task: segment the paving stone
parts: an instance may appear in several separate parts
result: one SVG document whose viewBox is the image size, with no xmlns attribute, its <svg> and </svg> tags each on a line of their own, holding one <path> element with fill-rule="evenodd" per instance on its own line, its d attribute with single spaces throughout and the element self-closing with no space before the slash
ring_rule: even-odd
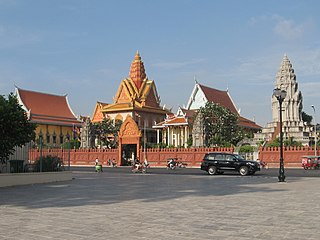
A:
<svg viewBox="0 0 320 240">
<path fill-rule="evenodd" d="M 320 178 L 314 177 L 287 178 L 287 183 L 278 183 L 277 178 L 264 176 L 242 177 L 235 175 L 214 176 L 187 174 L 132 174 L 128 171 L 106 170 L 100 174 L 87 171 L 78 171 L 73 173 L 75 179 L 69 182 L 41 184 L 3 188 L 0 189 L 0 239 L 16 239 L 23 240 L 46 239 L 153 239 L 244 239 L 320 239 L 316 230 L 319 220 L 320 202 L 320 192 L 317 187 L 320 183 Z"/>
</svg>

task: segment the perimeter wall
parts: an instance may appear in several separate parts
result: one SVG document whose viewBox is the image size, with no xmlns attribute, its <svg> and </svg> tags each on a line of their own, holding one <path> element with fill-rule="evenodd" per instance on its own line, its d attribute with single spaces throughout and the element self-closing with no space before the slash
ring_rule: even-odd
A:
<svg viewBox="0 0 320 240">
<path fill-rule="evenodd" d="M 204 156 L 208 152 L 234 152 L 234 148 L 175 148 L 157 149 L 153 148 L 151 149 L 147 149 L 145 155 L 142 149 L 140 151 L 140 156 L 145 156 L 152 167 L 165 167 L 168 158 L 177 158 L 184 163 L 186 163 L 188 167 L 199 167 Z M 109 159 L 112 160 L 114 159 L 117 163 L 119 165 L 118 149 L 73 149 L 69 150 L 61 149 L 42 149 L 42 156 L 50 155 L 59 157 L 63 159 L 65 166 L 69 164 L 69 158 L 71 166 L 93 166 L 95 163 L 95 159 L 98 158 L 101 163 L 106 166 Z M 297 168 L 301 167 L 301 156 L 314 155 L 314 149 L 310 147 L 284 147 L 283 151 L 285 167 L 292 167 Z M 279 167 L 280 148 L 260 148 L 258 154 L 259 160 L 267 163 L 269 167 Z M 29 159 L 31 163 L 41 155 L 39 149 L 29 149 Z"/>
</svg>

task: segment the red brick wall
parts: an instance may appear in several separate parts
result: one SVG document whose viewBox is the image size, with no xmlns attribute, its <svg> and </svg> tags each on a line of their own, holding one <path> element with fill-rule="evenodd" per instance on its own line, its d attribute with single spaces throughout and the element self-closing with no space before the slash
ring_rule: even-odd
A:
<svg viewBox="0 0 320 240">
<path fill-rule="evenodd" d="M 146 157 L 151 166 L 158 167 L 162 167 L 166 166 L 167 160 L 169 158 L 177 158 L 184 163 L 186 163 L 190 166 L 199 166 L 206 152 L 212 152 L 216 151 L 229 152 L 233 152 L 234 148 L 196 148 L 192 149 L 178 148 L 170 148 L 168 149 L 146 149 Z M 95 159 L 98 158 L 101 163 L 106 167 L 108 159 L 115 159 L 119 166 L 118 149 L 83 149 L 79 150 L 75 149 L 70 149 L 70 164 L 73 166 L 91 166 L 95 164 Z M 68 157 L 69 151 L 66 149 L 42 149 L 42 156 L 50 155 L 57 156 L 63 159 L 65 165 L 68 165 Z M 40 155 L 40 151 L 37 149 L 29 149 L 29 158 L 31 162 L 35 161 Z M 142 149 L 140 151 L 141 160 L 145 159 L 144 158 L 144 153 Z"/>
<path fill-rule="evenodd" d="M 151 166 L 166 166 L 168 157 L 169 158 L 177 158 L 184 163 L 187 163 L 189 167 L 190 166 L 200 166 L 200 164 L 205 154 L 209 152 L 233 152 L 234 148 L 169 148 L 163 149 L 165 148 L 161 149 L 147 149 L 146 153 L 146 157 Z M 141 151 L 141 155 L 140 155 L 143 161 L 144 153 L 142 149 Z"/>
<path fill-rule="evenodd" d="M 189 167 L 199 167 L 204 155 L 208 152 L 215 152 L 219 151 L 224 152 L 233 152 L 234 148 L 187 148 L 189 149 L 181 148 L 171 148 L 167 149 L 146 149 L 146 157 L 151 166 L 156 167 L 165 167 L 168 158 L 177 158 L 181 161 L 188 164 Z M 119 166 L 118 149 L 84 149 L 78 150 L 72 149 L 70 152 L 70 164 L 74 166 L 91 166 L 95 164 L 95 160 L 97 157 L 104 167 L 109 159 L 115 159 Z M 288 147 L 283 150 L 285 168 L 286 167 L 301 167 L 301 160 L 302 156 L 310 155 L 314 155 L 314 149 L 310 147 Z M 269 167 L 279 167 L 280 152 L 280 148 L 259 148 L 259 159 L 267 163 Z M 58 149 L 43 149 L 42 156 L 50 155 L 57 156 L 63 159 L 66 166 L 68 163 L 68 150 Z M 31 149 L 29 152 L 29 158 L 32 162 L 41 155 L 38 149 Z M 144 153 L 142 148 L 140 151 L 141 160 L 144 160 Z"/>
<path fill-rule="evenodd" d="M 310 147 L 284 147 L 283 150 L 283 155 L 284 163 L 285 167 L 301 167 L 301 160 L 302 156 L 313 155 L 314 155 L 314 149 Z M 259 159 L 266 162 L 267 163 L 269 167 L 279 167 L 280 155 L 280 148 L 276 147 L 278 148 L 260 148 L 259 153 Z"/>
<path fill-rule="evenodd" d="M 98 158 L 100 163 L 106 166 L 109 159 L 115 159 L 115 161 L 118 161 L 118 149 L 80 149 L 82 150 L 74 149 L 70 149 L 70 165 L 77 166 L 91 166 L 95 164 L 95 159 Z M 65 165 L 68 165 L 68 161 L 69 157 L 68 158 L 69 151 L 66 149 L 42 149 L 42 156 L 50 155 L 57 156 L 63 159 Z M 29 160 L 32 162 L 36 160 L 40 155 L 40 151 L 37 149 L 29 149 Z"/>
</svg>

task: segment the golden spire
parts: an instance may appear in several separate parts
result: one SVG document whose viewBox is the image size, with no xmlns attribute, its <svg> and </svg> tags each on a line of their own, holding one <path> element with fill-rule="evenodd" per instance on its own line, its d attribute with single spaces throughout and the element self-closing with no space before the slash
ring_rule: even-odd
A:
<svg viewBox="0 0 320 240">
<path fill-rule="evenodd" d="M 141 61 L 141 57 L 138 50 L 137 50 L 134 60 L 137 61 Z"/>
<path fill-rule="evenodd" d="M 138 51 L 137 51 L 133 61 L 131 65 L 129 76 L 133 82 L 134 82 L 138 89 L 140 89 L 141 86 L 143 81 L 146 77 L 146 75 L 144 65 L 142 61 L 141 62 L 141 57 Z"/>
</svg>

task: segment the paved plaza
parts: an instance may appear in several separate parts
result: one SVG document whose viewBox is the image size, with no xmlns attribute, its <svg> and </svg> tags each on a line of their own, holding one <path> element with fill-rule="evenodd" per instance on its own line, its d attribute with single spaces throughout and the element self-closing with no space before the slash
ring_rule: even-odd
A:
<svg viewBox="0 0 320 240">
<path fill-rule="evenodd" d="M 129 168 L 107 169 L 101 174 L 94 172 L 91 168 L 84 171 L 73 171 L 73 181 L 56 183 L 0 188 L 0 239 L 17 239 L 21 240 L 48 239 L 165 239 L 304 239 L 320 239 L 318 231 L 320 206 L 320 177 L 293 177 L 287 176 L 287 183 L 279 183 L 277 177 L 268 175 L 261 172 L 254 176 L 243 177 L 233 174 L 209 176 L 198 170 L 188 172 L 181 169 L 169 172 L 165 170 L 152 169 L 145 175 L 131 173 Z"/>
</svg>

